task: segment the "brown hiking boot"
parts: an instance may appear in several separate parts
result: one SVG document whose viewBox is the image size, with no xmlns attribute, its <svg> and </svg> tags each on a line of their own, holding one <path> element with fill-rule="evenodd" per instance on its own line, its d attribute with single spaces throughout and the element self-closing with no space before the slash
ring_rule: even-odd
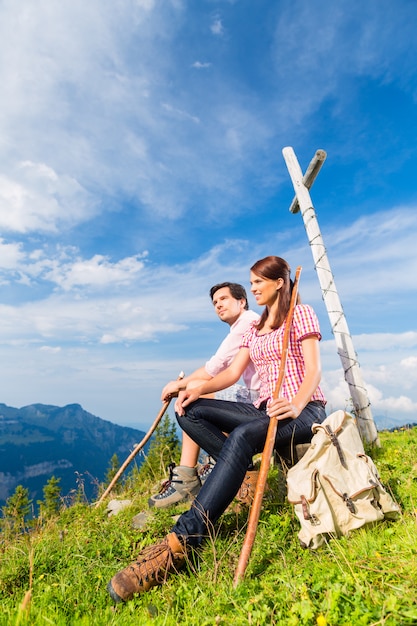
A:
<svg viewBox="0 0 417 626">
<path fill-rule="evenodd" d="M 107 585 L 107 589 L 112 599 L 116 602 L 126 601 L 132 598 L 134 594 L 139 594 L 147 591 L 156 585 L 163 584 L 171 572 L 176 571 L 184 565 L 187 553 L 187 549 L 178 536 L 174 533 L 169 533 L 160 543 L 147 547 L 139 553 L 137 560 L 124 569 L 118 572 Z"/>
<path fill-rule="evenodd" d="M 235 498 L 241 505 L 250 507 L 253 501 L 255 493 L 257 481 L 259 476 L 259 470 L 249 470 L 246 474 L 239 490 L 235 497 Z"/>
<path fill-rule="evenodd" d="M 240 513 L 243 509 L 248 508 L 252 505 L 254 498 L 259 474 L 259 470 L 248 470 L 233 502 L 229 506 L 227 511 L 230 512 Z M 268 489 L 267 484 L 265 489 Z"/>
</svg>

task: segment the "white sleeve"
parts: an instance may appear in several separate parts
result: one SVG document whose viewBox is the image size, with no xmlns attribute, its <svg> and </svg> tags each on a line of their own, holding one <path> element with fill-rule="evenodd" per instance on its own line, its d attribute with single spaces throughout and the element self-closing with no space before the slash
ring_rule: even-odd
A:
<svg viewBox="0 0 417 626">
<path fill-rule="evenodd" d="M 206 362 L 205 367 L 208 374 L 213 377 L 228 367 L 233 360 L 238 351 L 239 351 L 241 339 L 241 334 L 238 334 L 230 332 L 228 336 L 223 340 L 215 354 Z"/>
<path fill-rule="evenodd" d="M 233 324 L 227 337 L 223 340 L 215 354 L 206 362 L 205 367 L 208 374 L 213 377 L 225 369 L 230 365 L 240 348 L 242 336 L 259 317 L 254 311 L 244 311 L 237 321 Z"/>
</svg>

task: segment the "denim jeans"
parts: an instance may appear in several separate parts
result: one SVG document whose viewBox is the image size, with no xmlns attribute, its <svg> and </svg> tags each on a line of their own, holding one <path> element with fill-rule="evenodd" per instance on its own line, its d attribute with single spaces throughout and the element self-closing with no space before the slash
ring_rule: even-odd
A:
<svg viewBox="0 0 417 626">
<path fill-rule="evenodd" d="M 206 399 L 200 399 L 188 406 L 184 416 L 176 415 L 181 428 L 211 456 L 216 460 L 216 464 L 202 487 L 191 508 L 179 518 L 172 531 L 186 540 L 188 546 L 197 546 L 209 534 L 212 527 L 228 506 L 238 491 L 254 455 L 263 451 L 270 419 L 265 408 L 258 409 L 252 404 Z M 309 442 L 312 437 L 311 427 L 313 423 L 321 422 L 326 418 L 324 404 L 317 402 L 310 402 L 296 419 L 279 420 L 275 442 L 275 447 L 278 451 L 290 445 Z"/>
</svg>

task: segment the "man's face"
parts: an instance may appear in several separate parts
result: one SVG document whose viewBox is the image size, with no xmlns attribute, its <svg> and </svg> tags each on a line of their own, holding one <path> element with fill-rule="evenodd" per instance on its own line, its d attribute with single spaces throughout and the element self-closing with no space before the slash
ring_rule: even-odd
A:
<svg viewBox="0 0 417 626">
<path fill-rule="evenodd" d="M 221 320 L 231 325 L 234 323 L 245 309 L 246 302 L 244 299 L 236 300 L 231 293 L 229 287 L 223 287 L 216 291 L 213 296 L 213 305 L 218 316 Z"/>
</svg>

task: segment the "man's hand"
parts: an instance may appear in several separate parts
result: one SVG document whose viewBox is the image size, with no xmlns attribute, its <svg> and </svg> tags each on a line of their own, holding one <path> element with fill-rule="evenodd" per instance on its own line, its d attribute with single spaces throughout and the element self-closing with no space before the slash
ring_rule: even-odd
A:
<svg viewBox="0 0 417 626">
<path fill-rule="evenodd" d="M 285 398 L 280 398 L 273 400 L 268 404 L 266 412 L 271 417 L 281 420 L 290 418 L 294 419 L 298 417 L 301 411 L 297 406 Z"/>
<path fill-rule="evenodd" d="M 180 387 L 181 384 L 179 380 L 175 380 L 177 381 L 170 381 L 163 389 L 161 395 L 161 401 L 165 402 L 169 400 L 169 399 L 178 395 Z"/>
<path fill-rule="evenodd" d="M 201 395 L 200 387 L 195 387 L 195 388 L 184 390 L 179 392 L 178 397 L 175 403 L 175 410 L 177 414 L 181 416 L 185 414 L 185 407 L 198 399 Z"/>
</svg>

